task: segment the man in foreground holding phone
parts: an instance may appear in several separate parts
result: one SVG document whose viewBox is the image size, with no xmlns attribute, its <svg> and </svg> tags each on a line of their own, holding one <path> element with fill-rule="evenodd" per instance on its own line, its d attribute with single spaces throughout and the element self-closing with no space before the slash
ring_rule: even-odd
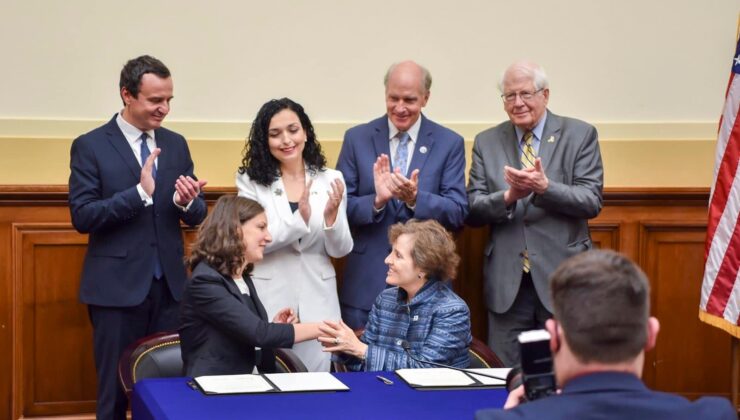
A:
<svg viewBox="0 0 740 420">
<path fill-rule="evenodd" d="M 694 419 L 698 418 L 733 419 L 737 417 L 729 401 L 723 398 L 707 397 L 691 402 L 680 396 L 648 390 L 641 380 L 645 351 L 654 348 L 659 328 L 658 319 L 649 316 L 649 286 L 645 274 L 626 257 L 613 251 L 589 251 L 570 258 L 561 264 L 551 277 L 550 289 L 554 310 L 554 317 L 546 322 L 556 379 L 561 391 L 557 394 L 522 404 L 524 393 L 523 385 L 511 391 L 504 410 L 482 410 L 475 415 L 477 419 L 535 418 L 558 419 L 587 418 L 612 419 L 632 418 L 669 419 Z"/>
</svg>

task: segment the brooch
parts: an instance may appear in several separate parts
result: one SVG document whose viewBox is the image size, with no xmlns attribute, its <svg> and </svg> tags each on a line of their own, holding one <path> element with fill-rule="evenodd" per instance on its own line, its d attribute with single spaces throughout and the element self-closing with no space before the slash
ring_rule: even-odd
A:
<svg viewBox="0 0 740 420">
<path fill-rule="evenodd" d="M 274 191 L 274 194 L 277 196 L 281 196 L 283 192 L 282 189 L 278 188 L 277 187 Z"/>
<path fill-rule="evenodd" d="M 555 139 L 554 140 L 554 136 L 550 136 L 547 140 L 548 143 L 554 143 Z"/>
</svg>

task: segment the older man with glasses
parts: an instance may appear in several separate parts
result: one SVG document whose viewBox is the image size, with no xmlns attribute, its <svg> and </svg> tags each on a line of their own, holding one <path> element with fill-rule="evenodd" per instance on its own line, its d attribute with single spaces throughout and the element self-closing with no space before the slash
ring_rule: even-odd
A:
<svg viewBox="0 0 740 420">
<path fill-rule="evenodd" d="M 520 61 L 508 66 L 498 86 L 509 120 L 478 134 L 475 139 L 468 188 L 470 210 L 467 223 L 473 226 L 491 225 L 490 239 L 484 251 L 484 290 L 489 322 L 488 343 L 508 367 L 519 363 L 519 351 L 516 337 L 522 331 L 544 327 L 545 321 L 552 316 L 552 305 L 548 292 L 547 278 L 564 259 L 592 248 L 587 220 L 597 216 L 602 208 L 603 169 L 596 128 L 582 121 L 556 115 L 548 110 L 549 86 L 545 71 L 535 63 Z"/>
</svg>

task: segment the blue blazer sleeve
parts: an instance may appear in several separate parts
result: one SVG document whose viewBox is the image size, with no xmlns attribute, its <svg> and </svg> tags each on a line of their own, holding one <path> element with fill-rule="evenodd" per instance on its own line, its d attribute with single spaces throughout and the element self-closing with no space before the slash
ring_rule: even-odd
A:
<svg viewBox="0 0 740 420">
<path fill-rule="evenodd" d="M 437 192 L 432 192 L 424 188 L 418 188 L 416 205 L 413 214 L 409 214 L 409 218 L 414 217 L 418 219 L 434 219 L 438 221 L 450 230 L 458 230 L 462 227 L 468 212 L 468 202 L 465 187 L 465 159 L 464 142 L 462 137 L 456 136 L 452 139 L 452 146 L 444 161 Z M 403 206 L 404 211 L 412 212 L 408 207 Z"/>
<path fill-rule="evenodd" d="M 144 206 L 135 185 L 114 193 L 109 198 L 103 198 L 103 188 L 98 159 L 95 155 L 92 138 L 83 135 L 74 141 L 71 149 L 69 189 L 69 202 L 73 226 L 81 233 L 89 233 L 119 225 L 137 216 Z"/>
</svg>

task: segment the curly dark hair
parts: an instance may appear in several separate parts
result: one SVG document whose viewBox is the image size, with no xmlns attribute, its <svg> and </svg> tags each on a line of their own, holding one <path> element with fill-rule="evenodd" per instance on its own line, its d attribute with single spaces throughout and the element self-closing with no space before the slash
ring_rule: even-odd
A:
<svg viewBox="0 0 740 420">
<path fill-rule="evenodd" d="M 244 197 L 234 196 L 221 196 L 217 201 L 213 209 L 199 227 L 197 237 L 191 248 L 191 253 L 187 261 L 191 270 L 195 268 L 203 260 L 224 276 L 232 277 L 242 267 L 245 261 L 245 249 L 243 241 L 241 228 L 242 224 L 264 212 L 264 208 L 256 201 Z M 244 273 L 250 273 L 254 265 L 249 263 Z"/>
<path fill-rule="evenodd" d="M 263 186 L 268 186 L 280 177 L 280 163 L 269 151 L 269 126 L 273 116 L 284 109 L 288 109 L 296 113 L 307 136 L 303 152 L 303 160 L 312 174 L 325 169 L 326 165 L 326 160 L 316 136 L 313 125 L 301 105 L 288 98 L 271 99 L 261 107 L 254 120 L 243 151 L 242 164 L 239 169 L 240 174 L 246 173 L 251 179 Z"/>
<path fill-rule="evenodd" d="M 148 55 L 143 55 L 128 61 L 121 70 L 119 82 L 119 93 L 124 87 L 134 98 L 138 97 L 139 90 L 141 85 L 141 80 L 144 74 L 151 73 L 161 78 L 165 79 L 171 76 L 169 69 L 159 60 Z"/>
<path fill-rule="evenodd" d="M 414 237 L 413 248 L 411 254 L 414 264 L 426 274 L 428 279 L 445 280 L 455 279 L 460 258 L 456 251 L 456 244 L 451 234 L 438 222 L 434 220 L 423 220 L 411 219 L 404 223 L 397 223 L 391 226 L 388 232 L 389 241 L 392 245 L 402 234 L 408 234 Z"/>
</svg>

